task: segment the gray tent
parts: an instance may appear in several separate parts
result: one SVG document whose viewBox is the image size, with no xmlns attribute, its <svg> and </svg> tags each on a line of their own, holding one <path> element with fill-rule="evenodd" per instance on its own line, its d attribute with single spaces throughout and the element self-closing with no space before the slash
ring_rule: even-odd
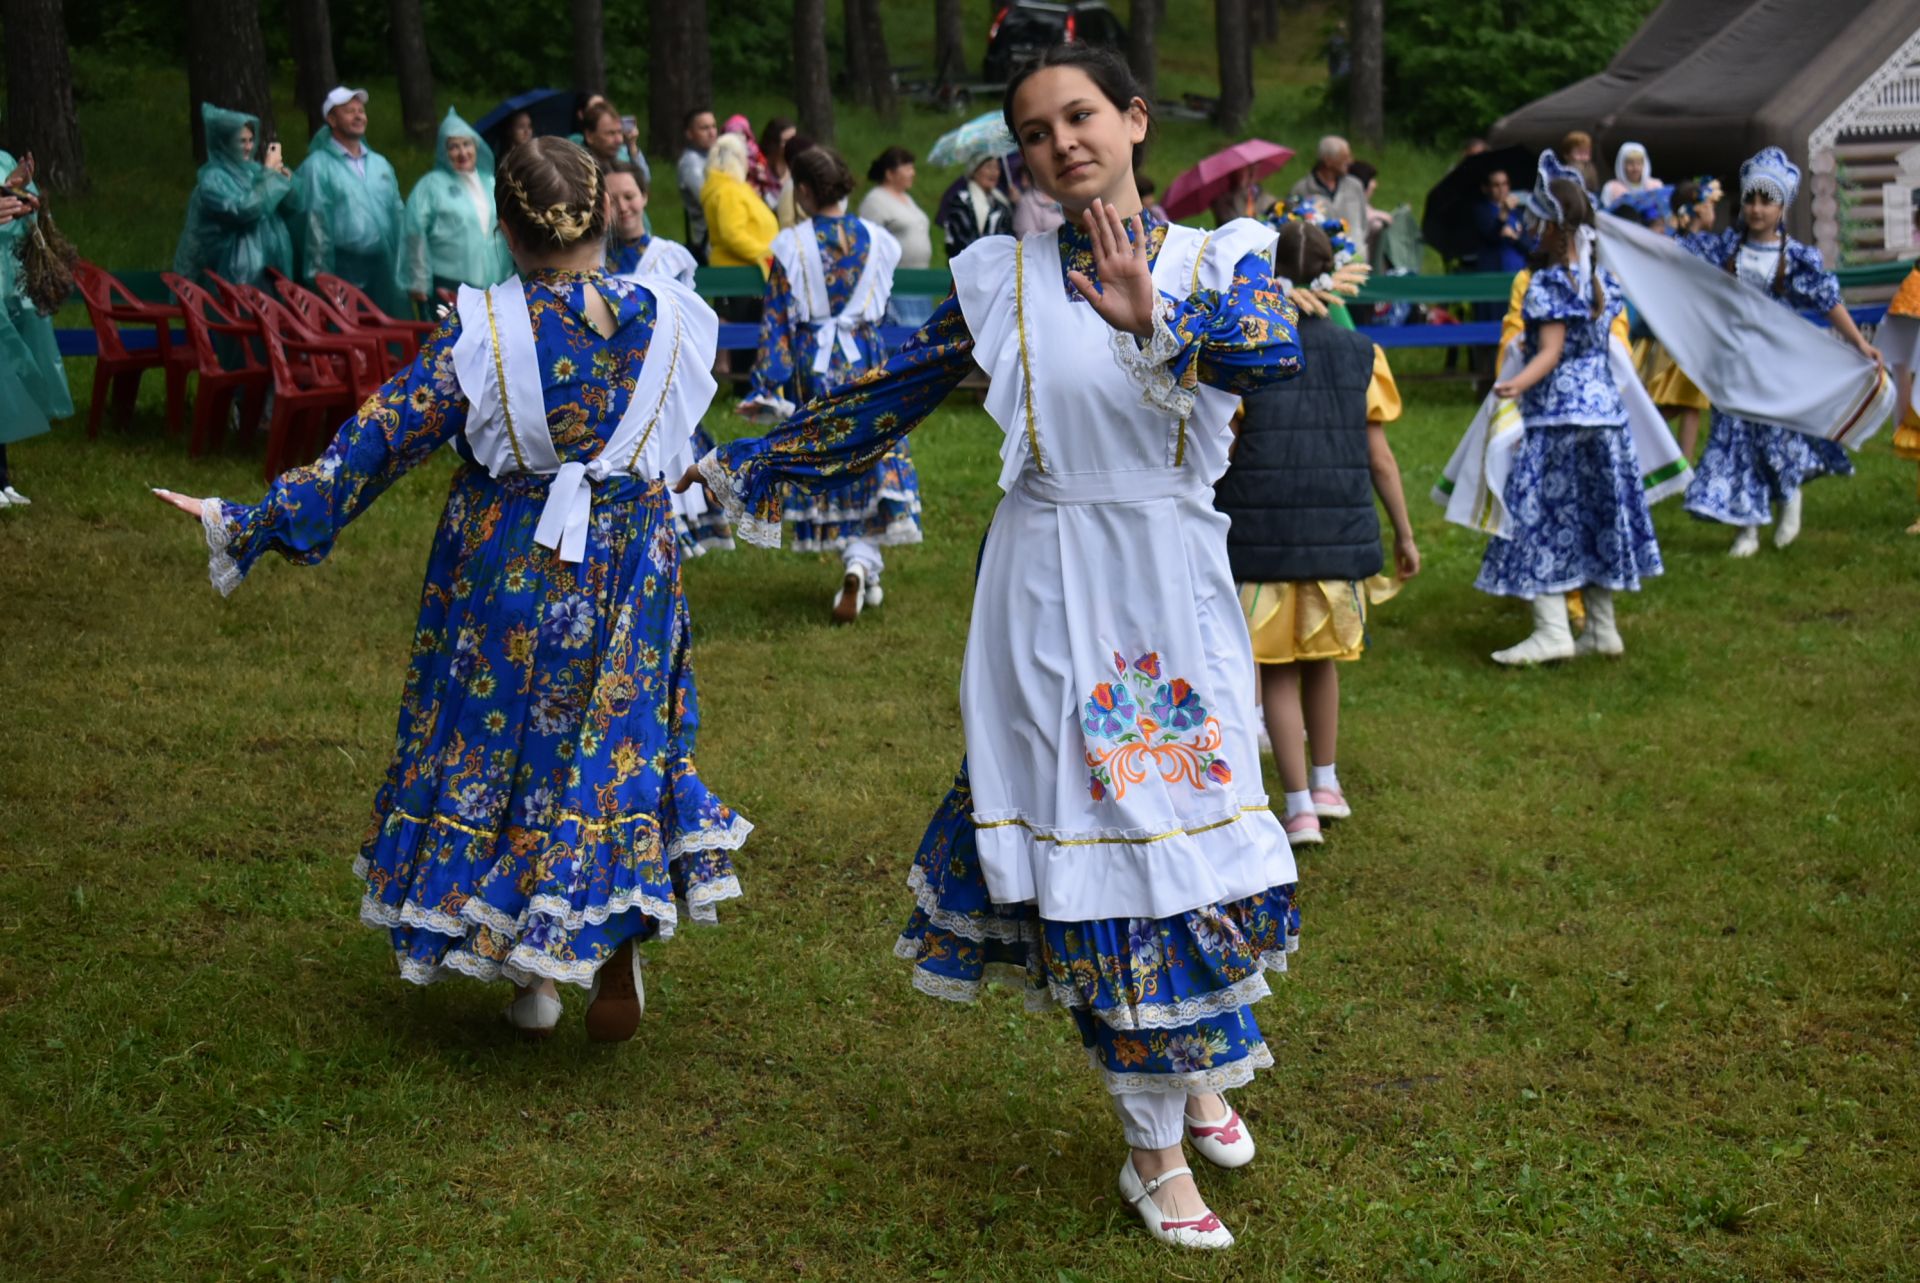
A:
<svg viewBox="0 0 1920 1283">
<path fill-rule="evenodd" d="M 1893 256 L 1883 224 L 1882 189 L 1907 181 L 1901 170 L 1920 168 L 1920 156 L 1906 157 L 1920 142 L 1920 4 L 1912 0 L 1666 0 L 1603 72 L 1530 104 L 1496 122 L 1490 140 L 1545 148 L 1573 129 L 1591 132 L 1603 177 L 1619 144 L 1631 140 L 1647 146 L 1655 172 L 1668 183 L 1711 173 L 1737 198 L 1737 170 L 1741 161 L 1768 144 L 1781 146 L 1807 174 L 1789 226 L 1833 259 L 1867 260 Z"/>
</svg>

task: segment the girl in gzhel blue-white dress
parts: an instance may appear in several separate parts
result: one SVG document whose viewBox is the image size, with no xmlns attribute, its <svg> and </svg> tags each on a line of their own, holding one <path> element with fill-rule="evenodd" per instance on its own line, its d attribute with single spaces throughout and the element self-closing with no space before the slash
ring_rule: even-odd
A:
<svg viewBox="0 0 1920 1283">
<path fill-rule="evenodd" d="M 1854 469 L 1841 444 L 1772 424 L 1741 419 L 1714 408 L 1710 436 L 1685 497 L 1685 507 L 1695 515 L 1741 528 L 1729 555 L 1746 558 L 1760 549 L 1759 527 L 1772 521 L 1774 504 L 1781 505 L 1774 540 L 1777 547 L 1787 547 L 1801 531 L 1803 484 L 1824 475 L 1850 476 Z M 1879 359 L 1843 304 L 1837 278 L 1825 268 L 1818 250 L 1786 235 L 1781 226 L 1798 190 L 1801 173 L 1778 147 L 1767 147 L 1741 166 L 1742 216 L 1735 226 L 1722 232 L 1697 234 L 1682 241 L 1690 250 L 1790 309 L 1824 313 L 1837 333 L 1870 359 Z"/>
<path fill-rule="evenodd" d="M 1571 658 L 1577 653 L 1619 654 L 1624 648 L 1615 623 L 1613 593 L 1639 589 L 1642 579 L 1660 574 L 1663 566 L 1629 430 L 1627 412 L 1610 363 L 1609 330 L 1625 304 L 1618 279 L 1596 263 L 1593 204 L 1578 177 L 1548 151 L 1541 154 L 1538 178 L 1527 211 L 1541 223 L 1541 265 L 1531 279 L 1523 305 L 1523 368 L 1494 387 L 1495 396 L 1517 399 L 1524 429 L 1502 496 L 1512 517 L 1511 536 L 1491 539 L 1475 586 L 1485 592 L 1531 601 L 1535 630 L 1523 642 L 1493 654 L 1501 664 L 1522 665 Z M 1566 593 L 1581 589 L 1589 622 L 1577 645 L 1569 629 Z"/>
<path fill-rule="evenodd" d="M 1236 398 L 1296 374 L 1301 361 L 1294 311 L 1271 272 L 1272 230 L 1243 219 L 1206 233 L 1141 216 L 1131 157 L 1151 119 L 1124 60 L 1081 43 L 1055 47 L 1008 85 L 1005 113 L 1035 179 L 1072 217 L 1055 232 L 981 238 L 952 262 L 956 291 L 882 370 L 819 399 L 765 437 L 724 444 L 681 484 L 705 477 L 748 542 L 776 542 L 786 494 L 827 494 L 880 459 L 976 367 L 993 377 L 985 408 L 1002 430 L 1002 497 L 981 553 L 960 690 L 968 762 L 929 826 L 908 880 L 917 905 L 897 945 L 919 989 L 941 998 L 974 999 L 988 978 L 1009 977 L 1034 1002 L 1070 1012 L 1131 1149 L 1118 1178 L 1123 1198 L 1158 1238 L 1192 1248 L 1226 1247 L 1233 1237 L 1203 1203 L 1182 1154 L 1183 1141 L 1218 1166 L 1240 1166 L 1255 1155 L 1247 1124 L 1220 1096 L 1274 1061 L 1252 1009 L 1286 962 L 1298 929 L 1289 841 L 1262 790 L 1252 718 L 1254 663 L 1211 487 L 1225 470 Z"/>
<path fill-rule="evenodd" d="M 729 857 L 751 827 L 708 791 L 693 761 L 698 718 L 688 618 L 663 472 L 712 398 L 717 318 L 692 292 L 670 281 L 620 282 L 601 269 L 605 220 L 599 172 L 584 149 L 558 138 L 536 138 L 509 151 L 497 177 L 497 206 L 521 273 L 485 291 L 464 287 L 444 326 L 343 428 L 315 463 L 283 473 L 254 505 L 159 493 L 203 523 L 215 586 L 227 594 L 271 551 L 304 565 L 322 561 L 345 526 L 404 474 L 450 442 L 461 456 L 429 560 L 394 752 L 356 868 L 364 882 L 361 921 L 388 934 L 403 978 L 425 984 L 453 973 L 520 986 L 507 1018 L 531 1035 L 550 1033 L 561 1012 L 555 982 L 592 986 L 585 1015 L 589 1036 L 608 1042 L 632 1037 L 643 1003 L 636 943 L 672 934 L 682 914 L 711 921 L 716 902 L 740 894 Z"/>
</svg>

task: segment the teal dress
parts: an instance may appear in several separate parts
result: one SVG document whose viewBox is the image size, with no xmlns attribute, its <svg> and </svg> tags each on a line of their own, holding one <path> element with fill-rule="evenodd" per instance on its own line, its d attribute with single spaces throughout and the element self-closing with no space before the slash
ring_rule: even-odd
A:
<svg viewBox="0 0 1920 1283">
<path fill-rule="evenodd" d="M 208 270 L 235 284 L 265 287 L 269 268 L 290 275 L 294 268 L 291 236 L 284 218 L 294 179 L 269 171 L 241 148 L 241 131 L 252 128 L 258 148 L 259 124 L 256 117 L 203 103 L 201 107 L 208 158 L 199 171 L 173 264 L 174 272 L 197 281 Z"/>
<path fill-rule="evenodd" d="M 506 279 L 515 270 L 495 214 L 495 158 L 489 145 L 451 108 L 437 132 L 435 167 L 418 181 L 407 201 L 408 234 L 404 277 L 408 293 L 427 297 L 436 290 L 456 291 L 461 284 L 483 289 Z M 476 146 L 476 168 L 466 175 L 454 169 L 447 152 L 450 138 L 470 138 Z"/>
<path fill-rule="evenodd" d="M 8 443 L 49 432 L 51 420 L 72 415 L 74 408 L 51 320 L 39 314 L 24 292 L 17 253 L 23 238 L 32 234 L 35 217 L 29 216 L 0 226 L 0 451 Z M 0 150 L 0 182 L 18 166 L 13 155 Z M 37 194 L 37 187 L 29 182 L 27 192 Z"/>
</svg>

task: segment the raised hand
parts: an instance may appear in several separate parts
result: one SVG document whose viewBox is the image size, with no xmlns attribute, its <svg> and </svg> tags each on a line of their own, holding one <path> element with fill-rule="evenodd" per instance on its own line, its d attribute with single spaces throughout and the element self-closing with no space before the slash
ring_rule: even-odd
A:
<svg viewBox="0 0 1920 1283">
<path fill-rule="evenodd" d="M 1144 339 L 1151 336 L 1159 297 L 1152 280 L 1147 236 L 1140 216 L 1131 219 L 1132 240 L 1127 235 L 1129 225 L 1110 204 L 1096 199 L 1086 212 L 1083 220 L 1091 238 L 1099 288 L 1079 270 L 1069 271 L 1069 283 L 1112 328 Z"/>
</svg>

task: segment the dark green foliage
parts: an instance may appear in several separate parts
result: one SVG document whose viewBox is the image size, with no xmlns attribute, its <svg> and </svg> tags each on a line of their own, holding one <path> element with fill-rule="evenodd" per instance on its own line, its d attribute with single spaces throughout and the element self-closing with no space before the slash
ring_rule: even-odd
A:
<svg viewBox="0 0 1920 1283">
<path fill-rule="evenodd" d="M 1390 129 L 1422 141 L 1452 141 L 1485 131 L 1500 115 L 1601 71 L 1650 14 L 1659 0 L 1615 0 L 1608 4 L 1586 0 L 1387 0 L 1385 30 L 1385 104 Z M 1334 86 L 1344 102 L 1344 83 Z"/>
</svg>

